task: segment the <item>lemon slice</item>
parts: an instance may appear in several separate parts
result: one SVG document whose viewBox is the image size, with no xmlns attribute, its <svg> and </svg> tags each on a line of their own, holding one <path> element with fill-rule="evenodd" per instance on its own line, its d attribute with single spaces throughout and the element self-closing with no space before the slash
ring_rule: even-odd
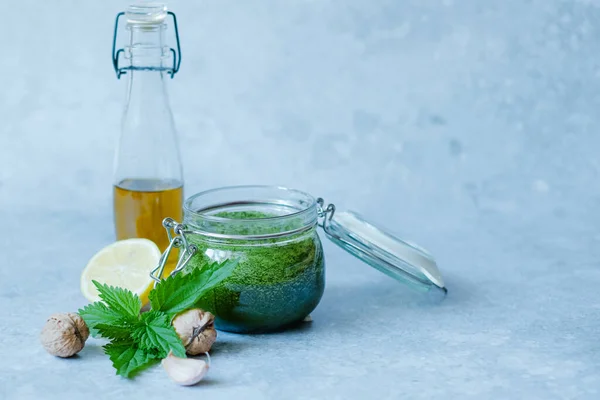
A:
<svg viewBox="0 0 600 400">
<path fill-rule="evenodd" d="M 157 245 L 148 239 L 134 238 L 115 242 L 103 248 L 92 257 L 83 271 L 81 276 L 80 289 L 86 299 L 92 302 L 101 300 L 98 291 L 91 280 L 95 280 L 100 283 L 127 289 L 140 296 L 143 305 L 148 302 L 147 296 L 153 285 L 153 281 L 148 274 L 158 265 L 161 253 Z"/>
</svg>

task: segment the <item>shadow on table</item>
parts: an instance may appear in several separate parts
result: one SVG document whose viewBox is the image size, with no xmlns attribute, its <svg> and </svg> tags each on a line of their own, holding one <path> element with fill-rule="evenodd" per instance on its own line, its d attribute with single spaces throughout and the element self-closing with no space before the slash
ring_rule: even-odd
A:
<svg viewBox="0 0 600 400">
<path fill-rule="evenodd" d="M 210 351 L 211 356 L 216 355 L 222 353 L 236 353 L 242 351 L 245 347 L 252 346 L 249 344 L 244 342 L 236 341 L 232 341 L 225 339 L 218 338 L 216 342 L 213 345 Z"/>
<path fill-rule="evenodd" d="M 331 316 L 335 316 L 336 326 L 346 325 L 350 328 L 356 325 L 360 319 L 367 318 L 371 321 L 383 321 L 391 316 L 396 316 L 400 317 L 425 315 L 436 316 L 446 313 L 457 307 L 468 307 L 480 298 L 482 289 L 470 282 L 455 276 L 447 276 L 446 285 L 448 292 L 446 296 L 434 295 L 415 291 L 391 279 L 386 279 L 349 286 L 343 286 L 339 285 L 327 287 L 325 294 L 319 306 L 314 313 L 316 321 L 327 320 Z"/>
<path fill-rule="evenodd" d="M 66 359 L 69 360 L 78 361 L 83 358 L 87 359 L 96 357 L 103 358 L 107 357 L 104 352 L 102 346 L 109 342 L 106 341 L 94 340 L 88 339 L 84 347 L 80 353 Z"/>
</svg>

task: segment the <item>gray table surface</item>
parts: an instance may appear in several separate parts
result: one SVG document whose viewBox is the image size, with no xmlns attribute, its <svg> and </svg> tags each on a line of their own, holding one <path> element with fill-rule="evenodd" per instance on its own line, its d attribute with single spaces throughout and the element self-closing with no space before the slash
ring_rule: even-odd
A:
<svg viewBox="0 0 600 400">
<path fill-rule="evenodd" d="M 305 190 L 345 208 L 352 208 L 434 252 L 450 292 L 443 304 L 433 305 L 327 242 L 327 290 L 309 325 L 286 333 L 254 336 L 219 334 L 208 379 L 194 388 L 177 388 L 158 366 L 130 382 L 116 376 L 98 340 L 90 340 L 78 357 L 66 360 L 50 357 L 39 345 L 38 334 L 49 313 L 76 310 L 85 304 L 78 287 L 80 272 L 92 254 L 113 240 L 111 200 L 112 162 L 126 81 L 116 81 L 109 61 L 113 16 L 128 3 L 113 1 L 96 2 L 9 0 L 2 1 L 0 84 L 0 211 L 4 233 L 0 242 L 0 399 L 140 398 L 347 399 L 451 398 L 472 399 L 600 399 L 600 158 L 600 120 L 600 5 L 598 1 L 518 0 L 404 0 L 172 1 L 172 9 L 178 13 L 184 54 L 180 73 L 168 86 L 181 141 L 187 195 L 208 188 L 236 184 L 279 184 Z"/>
</svg>

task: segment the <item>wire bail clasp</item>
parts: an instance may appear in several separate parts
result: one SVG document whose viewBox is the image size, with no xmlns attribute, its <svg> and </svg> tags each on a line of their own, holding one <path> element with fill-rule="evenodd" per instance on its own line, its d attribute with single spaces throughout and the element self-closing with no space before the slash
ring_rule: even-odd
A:
<svg viewBox="0 0 600 400">
<path fill-rule="evenodd" d="M 120 55 L 126 51 L 122 48 L 116 50 L 116 44 L 118 35 L 119 19 L 126 14 L 124 12 L 119 12 L 116 17 L 115 22 L 112 47 L 112 61 L 114 69 L 118 79 L 129 70 L 134 69 L 130 66 L 126 67 L 119 66 Z M 172 18 L 176 42 L 177 51 L 170 46 L 169 50 L 172 55 L 173 61 L 172 67 L 165 69 L 172 79 L 179 70 L 181 62 L 181 49 L 176 15 L 172 11 L 167 11 L 166 14 Z"/>
<path fill-rule="evenodd" d="M 325 203 L 324 199 L 319 197 L 317 200 L 317 213 L 319 218 L 322 218 L 322 220 L 319 224 L 326 233 L 329 233 L 328 228 L 328 224 L 332 219 L 335 213 L 336 208 L 334 204 L 330 203 L 325 209 Z"/>
<path fill-rule="evenodd" d="M 193 256 L 198 250 L 196 246 L 188 243 L 185 232 L 186 226 L 183 224 L 177 222 L 171 218 L 165 218 L 162 223 L 167 233 L 170 242 L 166 249 L 162 254 L 159 260 L 158 266 L 150 272 L 150 276 L 155 282 L 154 286 L 161 281 L 164 271 L 166 265 L 173 248 L 182 248 L 175 269 L 171 272 L 170 276 L 173 276 L 183 270 Z"/>
</svg>

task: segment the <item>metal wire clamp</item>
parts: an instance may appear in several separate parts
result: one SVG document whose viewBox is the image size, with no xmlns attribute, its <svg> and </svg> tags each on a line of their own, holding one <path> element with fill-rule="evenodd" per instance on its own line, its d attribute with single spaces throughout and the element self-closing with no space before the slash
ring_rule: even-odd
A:
<svg viewBox="0 0 600 400">
<path fill-rule="evenodd" d="M 181 62 L 181 49 L 178 28 L 176 16 L 173 12 L 169 11 L 166 13 L 172 18 L 176 41 L 177 51 L 171 47 L 169 50 L 172 55 L 173 63 L 172 67 L 165 69 L 172 79 L 179 70 Z M 118 34 L 119 19 L 126 13 L 124 12 L 119 12 L 116 17 L 113 37 L 112 50 L 112 61 L 114 69 L 118 79 L 129 70 L 133 69 L 131 66 L 127 67 L 119 67 L 119 57 L 121 53 L 124 53 L 124 49 L 116 49 L 116 45 Z"/>
<path fill-rule="evenodd" d="M 178 273 L 186 267 L 192 257 L 198 250 L 196 246 L 188 243 L 185 233 L 186 225 L 177 222 L 171 218 L 165 218 L 162 223 L 167 233 L 169 240 L 169 244 L 166 249 L 162 254 L 159 260 L 158 266 L 150 272 L 150 276 L 154 281 L 156 286 L 162 279 L 165 267 L 173 248 L 182 248 L 175 269 L 171 272 L 170 277 Z"/>
</svg>

